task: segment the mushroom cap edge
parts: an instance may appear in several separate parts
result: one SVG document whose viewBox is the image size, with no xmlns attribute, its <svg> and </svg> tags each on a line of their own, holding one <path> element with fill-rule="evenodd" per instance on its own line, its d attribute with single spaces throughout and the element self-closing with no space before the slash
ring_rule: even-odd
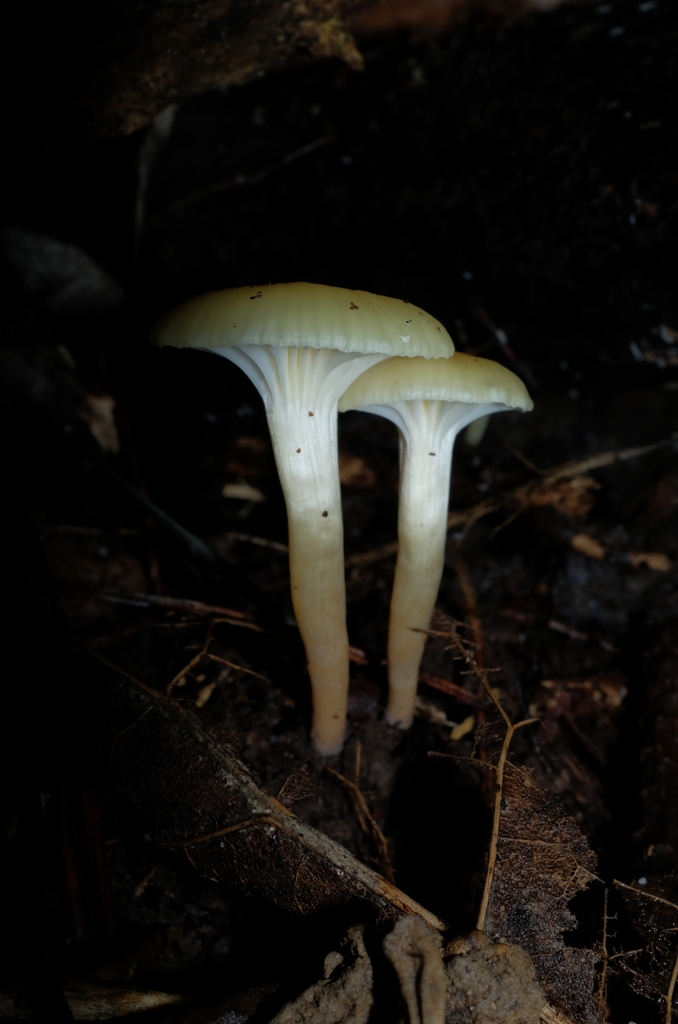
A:
<svg viewBox="0 0 678 1024">
<path fill-rule="evenodd" d="M 510 409 L 519 409 L 526 412 L 533 408 L 533 403 L 522 380 L 509 369 L 494 361 L 458 352 L 453 357 L 440 359 L 406 359 L 394 358 L 383 361 L 365 372 L 350 386 L 339 401 L 339 412 L 386 404 L 398 401 L 424 400 L 503 405 Z"/>
</svg>

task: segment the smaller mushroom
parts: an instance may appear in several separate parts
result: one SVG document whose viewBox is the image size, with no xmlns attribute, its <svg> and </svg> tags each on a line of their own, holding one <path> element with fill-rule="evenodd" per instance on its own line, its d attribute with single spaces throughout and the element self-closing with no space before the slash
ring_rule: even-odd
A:
<svg viewBox="0 0 678 1024">
<path fill-rule="evenodd" d="M 389 622 L 388 653 L 389 692 L 386 720 L 404 729 L 412 724 L 420 662 L 444 566 L 452 455 L 455 439 L 461 430 L 479 417 L 511 409 L 529 411 L 534 406 L 520 378 L 497 362 L 458 353 L 449 359 L 391 358 L 367 370 L 348 388 L 338 403 L 340 412 L 356 409 L 373 413 L 391 420 L 399 429 L 401 474 L 399 496 L 398 529 L 399 544 Z"/>
<path fill-rule="evenodd" d="M 438 358 L 453 354 L 455 346 L 439 321 L 406 302 L 361 291 L 301 282 L 283 284 L 234 288 L 199 296 L 170 311 L 155 327 L 151 339 L 154 345 L 204 349 L 231 360 L 247 374 L 264 401 L 276 463 L 287 506 L 291 595 L 297 622 L 305 647 L 313 695 L 313 739 L 317 750 L 326 756 L 339 752 L 344 738 L 349 672 L 349 649 L 346 629 L 343 537 L 337 444 L 337 400 L 358 375 L 378 362 L 392 356 Z"/>
</svg>

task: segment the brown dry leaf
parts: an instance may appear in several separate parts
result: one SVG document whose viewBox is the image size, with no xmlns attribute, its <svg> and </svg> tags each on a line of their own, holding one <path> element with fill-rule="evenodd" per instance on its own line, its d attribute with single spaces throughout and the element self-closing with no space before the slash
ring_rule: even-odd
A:
<svg viewBox="0 0 678 1024">
<path fill-rule="evenodd" d="M 538 743 L 549 747 L 550 757 L 560 760 L 555 748 L 565 732 L 572 731 L 591 756 L 600 764 L 605 764 L 607 747 L 615 734 L 611 726 L 612 719 L 621 709 L 627 694 L 627 679 L 622 674 L 610 672 L 583 679 L 543 680 L 533 702 L 530 706 L 530 714 L 539 718 L 541 723 L 538 735 Z M 572 761 L 575 757 L 569 749 L 566 757 Z M 568 788 L 581 792 L 580 787 L 573 784 Z"/>
<path fill-rule="evenodd" d="M 676 936 L 678 932 L 678 884 L 674 875 L 645 880 L 644 886 L 629 886 L 615 882 L 637 931 L 647 943 L 646 949 L 640 954 L 628 955 L 623 962 L 624 969 L 631 975 L 631 986 L 639 993 L 656 1002 L 666 1005 L 668 992 L 675 983 L 674 973 L 677 961 Z M 675 996 L 671 1004 L 676 1008 Z M 672 1019 L 667 1015 L 666 1020 Z"/>
<path fill-rule="evenodd" d="M 88 41 L 90 49 L 87 62 L 74 76 L 85 103 L 99 130 L 107 134 L 128 134 L 146 125 L 180 95 L 184 96 L 245 83 L 310 51 L 316 57 L 337 57 L 358 71 L 362 66 L 362 58 L 343 20 L 351 0 L 300 0 L 287 4 L 268 1 L 254 5 L 248 0 L 198 0 L 191 4 L 158 4 L 153 0 L 141 0 L 130 9 L 125 5 L 113 5 L 104 33 L 95 34 Z"/>
<path fill-rule="evenodd" d="M 642 825 L 634 837 L 637 852 L 643 863 L 642 881 L 629 886 L 620 882 L 616 884 L 636 929 L 648 946 L 641 953 L 624 959 L 623 968 L 631 974 L 631 984 L 639 992 L 656 1001 L 665 1000 L 676 961 L 676 938 L 678 934 L 678 807 L 675 797 L 678 786 L 678 747 L 676 743 L 678 732 L 678 624 L 674 622 L 665 627 L 647 661 L 644 674 L 648 682 L 648 703 L 642 719 L 643 747 L 641 754 L 641 779 Z"/>
<path fill-rule="evenodd" d="M 98 986 L 82 982 L 63 991 L 74 1020 L 87 1021 L 95 1021 L 116 1018 L 128 1019 L 133 1015 L 165 1009 L 170 1012 L 169 1007 L 176 1007 L 190 997 L 151 990 L 130 990 Z M 8 994 L 4 992 L 0 994 L 0 1021 L 35 1019 L 29 1008 L 30 1002 L 27 992 Z"/>
<path fill-rule="evenodd" d="M 367 659 L 366 654 L 362 649 L 351 646 L 349 648 L 349 661 L 354 664 L 364 666 L 369 664 L 369 660 Z"/>
<path fill-rule="evenodd" d="M 92 682 L 92 658 L 101 668 L 96 702 L 90 712 L 98 717 L 98 731 L 111 735 L 110 772 L 114 787 L 139 807 L 155 827 L 159 839 L 185 856 L 201 874 L 215 881 L 226 882 L 294 913 L 309 914 L 358 899 L 371 904 L 379 917 L 395 919 L 404 914 L 417 913 L 434 928 L 444 928 L 442 922 L 331 839 L 298 819 L 281 803 L 262 790 L 226 742 L 206 730 L 195 713 L 138 680 L 87 648 L 88 659 L 85 676 Z"/>
<path fill-rule="evenodd" d="M 647 706 L 642 719 L 643 747 L 641 754 L 641 771 L 642 826 L 635 838 L 637 850 L 644 856 L 644 873 L 651 875 L 671 873 L 678 878 L 678 802 L 675 795 L 678 790 L 678 691 L 678 623 L 673 622 L 663 630 L 647 662 L 645 673 L 648 683 Z"/>
<path fill-rule="evenodd" d="M 364 69 L 364 60 L 351 34 L 344 26 L 340 17 L 333 17 L 323 21 L 301 21 L 298 26 L 299 32 L 308 39 L 306 44 L 313 56 L 324 58 L 338 58 L 342 60 L 353 70 L 359 71 Z"/>
<path fill-rule="evenodd" d="M 92 435 L 104 452 L 118 454 L 120 450 L 120 445 L 115 418 L 115 399 L 109 395 L 99 395 L 87 394 L 80 415 L 87 425 Z"/>
<path fill-rule="evenodd" d="M 670 572 L 672 568 L 672 564 L 671 560 L 666 554 L 659 552 L 636 552 L 631 551 L 626 554 L 634 568 L 645 566 L 653 571 L 662 572 Z"/>
<path fill-rule="evenodd" d="M 258 503 L 266 501 L 265 495 L 257 488 L 245 482 L 227 483 L 222 486 L 221 494 L 224 498 L 256 502 Z"/>
<path fill-rule="evenodd" d="M 505 505 L 513 508 L 512 516 L 516 516 L 526 509 L 537 504 L 553 504 L 553 496 L 557 493 L 555 489 L 561 482 L 571 482 L 575 479 L 584 480 L 590 479 L 585 473 L 647 454 L 673 443 L 671 438 L 654 444 L 601 453 L 586 458 L 565 463 L 545 472 L 542 478 L 520 485 L 508 492 L 487 498 L 483 501 L 464 510 L 453 510 L 448 515 L 448 530 L 461 525 L 469 530 L 475 522 Z M 588 485 L 582 487 L 581 483 L 570 494 L 584 496 L 593 488 Z M 565 507 L 569 507 L 566 500 Z"/>
<path fill-rule="evenodd" d="M 473 731 L 475 724 L 475 715 L 469 715 L 459 724 L 451 730 L 450 739 L 454 741 L 458 741 Z"/>
<path fill-rule="evenodd" d="M 529 503 L 536 507 L 552 506 L 560 513 L 569 517 L 577 517 L 586 515 L 591 509 L 595 501 L 594 492 L 602 486 L 594 479 L 588 476 L 578 475 L 569 480 L 564 480 L 551 485 L 547 484 L 538 487 L 530 494 Z"/>
<path fill-rule="evenodd" d="M 569 543 L 572 549 L 591 558 L 602 561 L 605 557 L 605 547 L 592 537 L 584 533 L 579 533 L 572 537 Z"/>
<path fill-rule="evenodd" d="M 320 794 L 311 776 L 308 766 L 308 762 L 304 761 L 284 782 L 277 796 L 278 801 L 289 808 L 296 802 L 308 799 L 316 801 L 320 800 Z"/>
<path fill-rule="evenodd" d="M 594 878 L 595 858 L 573 818 L 566 813 L 558 796 L 543 790 L 534 782 L 531 771 L 506 763 L 503 783 L 503 796 L 497 860 L 486 920 L 487 934 L 523 947 L 534 960 L 540 982 L 551 1002 L 579 1024 L 598 1024 L 600 1018 L 594 995 L 596 953 L 592 950 L 567 947 L 563 940 L 563 932 L 576 927 L 576 920 L 567 903 Z"/>
<path fill-rule="evenodd" d="M 642 516 L 643 521 L 650 523 L 663 523 L 670 519 L 678 509 L 678 475 L 674 472 L 668 472 L 658 481 L 653 494 Z"/>
</svg>

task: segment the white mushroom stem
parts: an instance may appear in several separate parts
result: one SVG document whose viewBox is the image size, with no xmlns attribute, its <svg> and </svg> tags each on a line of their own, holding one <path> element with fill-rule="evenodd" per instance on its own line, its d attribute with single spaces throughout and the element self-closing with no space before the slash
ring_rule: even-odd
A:
<svg viewBox="0 0 678 1024">
<path fill-rule="evenodd" d="M 504 409 L 500 404 L 474 404 L 433 400 L 409 400 L 362 408 L 389 419 L 399 428 L 401 473 L 398 520 L 398 552 L 390 613 L 388 647 L 389 696 L 386 715 L 389 723 L 407 729 L 412 723 L 421 657 L 436 600 L 444 566 L 453 446 L 458 433 L 476 418 Z"/>
<path fill-rule="evenodd" d="M 312 736 L 316 747 L 323 756 L 338 753 L 344 738 L 348 690 L 349 656 L 346 626 L 343 532 L 337 444 L 337 401 L 349 385 L 367 369 L 387 357 L 381 354 L 359 355 L 329 349 L 253 346 L 216 349 L 220 354 L 236 363 L 249 377 L 263 396 L 275 459 L 287 506 L 291 589 L 294 611 L 306 652 L 313 697 Z"/>
</svg>

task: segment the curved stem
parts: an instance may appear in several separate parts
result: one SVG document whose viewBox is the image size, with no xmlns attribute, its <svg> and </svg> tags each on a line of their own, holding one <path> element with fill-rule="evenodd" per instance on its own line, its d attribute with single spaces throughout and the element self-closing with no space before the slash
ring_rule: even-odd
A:
<svg viewBox="0 0 678 1024">
<path fill-rule="evenodd" d="M 444 565 L 452 453 L 456 431 L 448 431 L 441 439 L 435 430 L 418 432 L 407 441 L 401 434 L 401 477 L 398 522 L 398 552 L 389 619 L 388 658 L 389 691 L 386 720 L 405 729 L 410 726 L 413 718 L 420 663 L 429 626 L 436 601 Z"/>
<path fill-rule="evenodd" d="M 345 732 L 349 671 L 349 653 L 346 627 L 343 530 L 337 444 L 337 401 L 345 389 L 365 370 L 386 357 L 380 354 L 365 356 L 325 349 L 302 349 L 251 346 L 218 350 L 242 368 L 257 387 L 264 400 L 277 468 L 286 502 L 288 521 L 291 592 L 295 615 L 306 652 L 313 697 L 312 737 L 319 752 L 327 756 L 339 752 Z"/>
<path fill-rule="evenodd" d="M 313 699 L 312 737 L 320 754 L 331 755 L 340 749 L 344 738 L 349 675 L 348 639 L 346 627 L 343 533 L 337 450 L 337 417 L 309 416 L 309 409 L 271 410 L 269 421 L 277 467 L 287 505 L 291 595 L 296 619 L 305 648 Z"/>
<path fill-rule="evenodd" d="M 370 406 L 365 409 L 392 420 L 400 429 L 401 451 L 401 473 L 398 520 L 398 552 L 390 613 L 388 647 L 389 695 L 387 709 L 387 721 L 402 728 L 408 728 L 412 724 L 421 658 L 444 567 L 453 444 L 459 431 L 475 419 L 498 410 L 496 405 L 475 405 L 458 402 L 412 400 L 391 403 L 387 406 Z"/>
</svg>

